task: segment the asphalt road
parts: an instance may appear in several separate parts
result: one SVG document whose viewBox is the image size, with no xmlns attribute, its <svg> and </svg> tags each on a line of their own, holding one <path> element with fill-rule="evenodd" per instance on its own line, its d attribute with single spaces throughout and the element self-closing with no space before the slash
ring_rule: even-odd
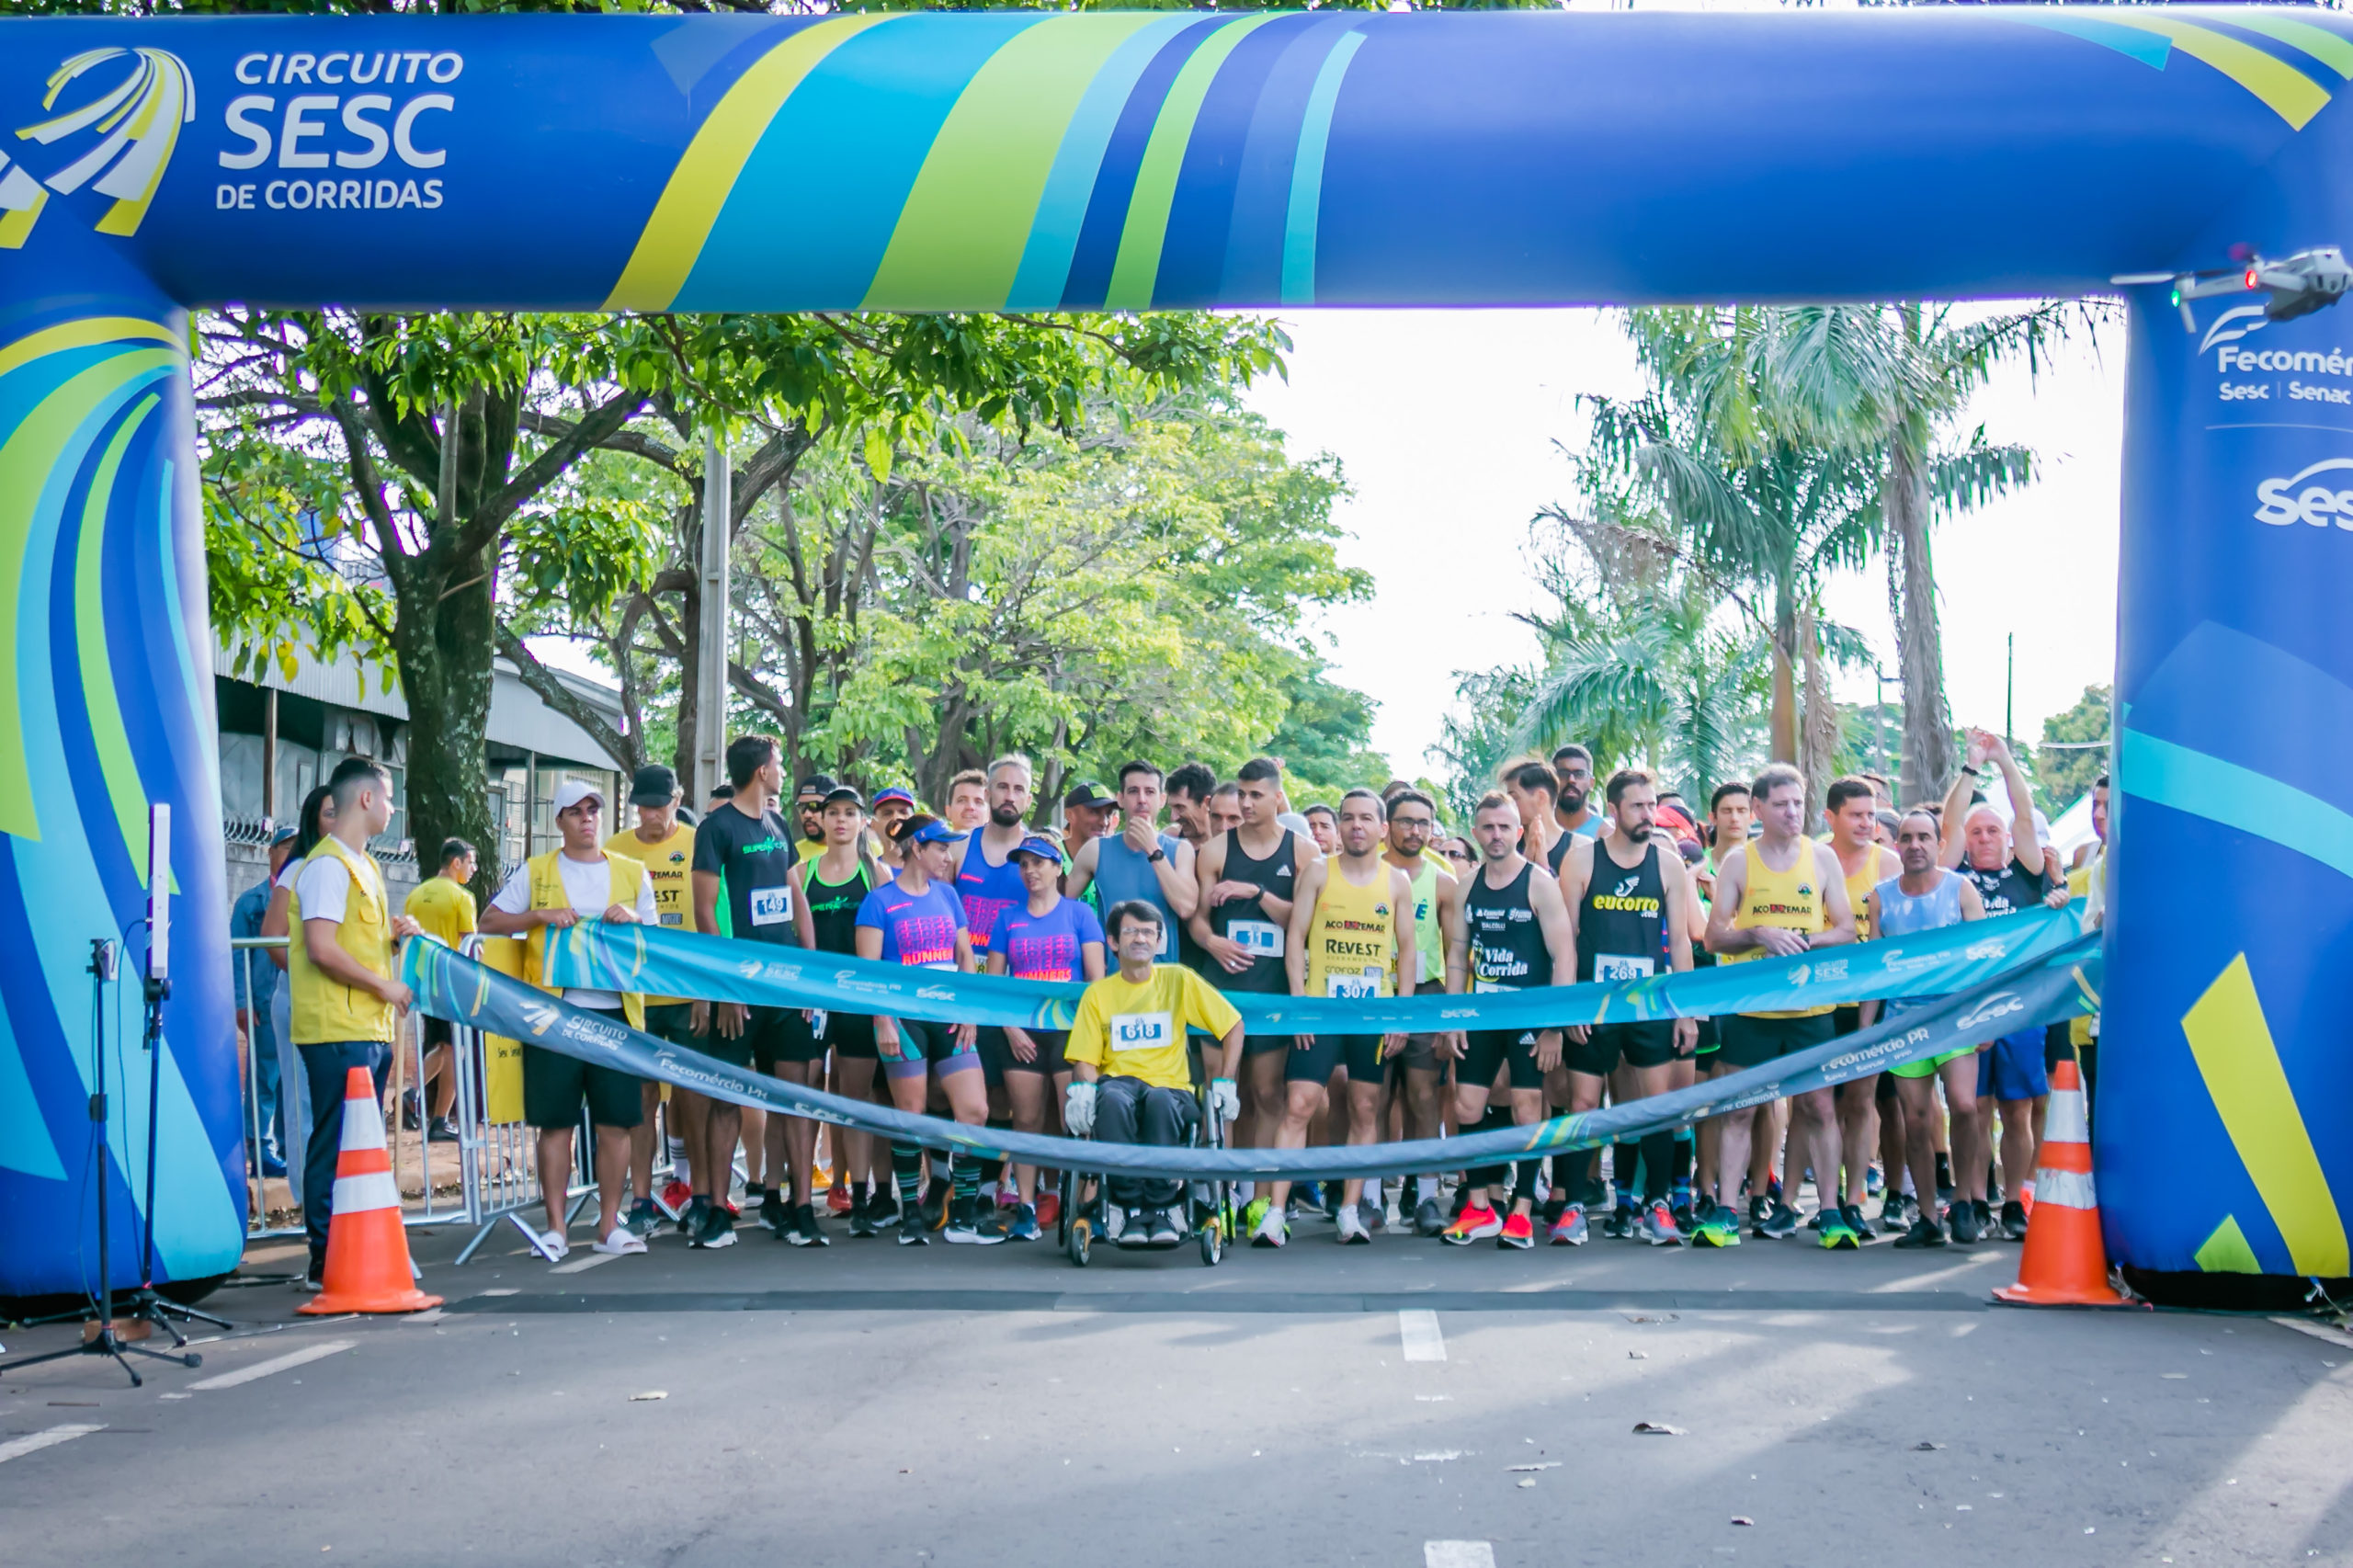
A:
<svg viewBox="0 0 2353 1568">
<path fill-rule="evenodd" d="M 1581 1564 L 2171 1564 L 2353 1562 L 2353 1339 L 2316 1337 L 2258 1317 L 1992 1309 L 1984 1292 L 2015 1275 L 2017 1247 L 1831 1255 L 1792 1241 L 1708 1255 L 1613 1243 L 1517 1255 L 1392 1238 L 1346 1250 L 1309 1224 L 1284 1253 L 1118 1255 L 1076 1270 L 1049 1245 L 902 1248 L 883 1239 L 803 1253 L 749 1229 L 733 1250 L 695 1254 L 667 1236 L 650 1254 L 555 1273 L 503 1234 L 460 1268 L 457 1231 L 415 1238 L 426 1283 L 449 1304 L 424 1319 L 291 1321 L 300 1294 L 279 1284 L 224 1290 L 205 1303 L 253 1326 L 200 1346 L 201 1369 L 153 1366 L 136 1392 L 110 1364 L 82 1358 L 0 1379 L 0 1561 L 14 1568 L 96 1563 L 513 1563 L 1063 1568 L 1356 1563 L 1426 1568 Z M 12 1355 L 66 1343 L 65 1329 L 6 1334 Z M 261 1248 L 244 1272 L 282 1273 L 300 1255 Z"/>
</svg>

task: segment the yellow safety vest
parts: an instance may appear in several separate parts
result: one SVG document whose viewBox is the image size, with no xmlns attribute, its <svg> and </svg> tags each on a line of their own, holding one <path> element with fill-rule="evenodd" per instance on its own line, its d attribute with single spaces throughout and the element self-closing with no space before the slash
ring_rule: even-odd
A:
<svg viewBox="0 0 2353 1568">
<path fill-rule="evenodd" d="M 324 975 L 310 960 L 298 892 L 290 891 L 289 919 L 290 1023 L 292 1041 L 298 1045 L 354 1040 L 392 1041 L 396 1009 L 375 995 Z M 386 892 L 381 869 L 371 855 L 355 855 L 332 835 L 321 838 L 305 861 L 330 856 L 343 862 L 351 879 L 345 914 L 335 931 L 338 945 L 361 966 L 386 979 L 392 977 L 392 949 Z"/>
<path fill-rule="evenodd" d="M 557 864 L 561 849 L 532 858 L 528 862 L 529 910 L 573 907 Z M 610 876 L 608 903 L 634 908 L 646 871 L 643 864 L 628 857 L 605 854 Z M 550 927 L 536 924 L 530 927 L 525 944 L 523 979 L 551 994 L 559 989 L 543 982 L 544 956 Z M 623 1011 L 632 1028 L 644 1028 L 644 997 L 640 993 L 621 993 Z"/>
</svg>

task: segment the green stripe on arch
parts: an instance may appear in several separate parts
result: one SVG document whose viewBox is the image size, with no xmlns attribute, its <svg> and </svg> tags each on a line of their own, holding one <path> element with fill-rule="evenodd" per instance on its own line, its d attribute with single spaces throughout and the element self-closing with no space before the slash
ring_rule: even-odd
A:
<svg viewBox="0 0 2353 1568">
<path fill-rule="evenodd" d="M 1017 36 L 988 61 L 961 95 L 926 155 L 863 304 L 883 310 L 947 309 L 968 303 L 977 295 L 1002 304 L 1010 294 L 1051 170 L 1067 129 L 1091 83 L 1120 46 L 1157 18 L 1148 13 L 1075 16 L 1050 19 Z"/>
<path fill-rule="evenodd" d="M 1106 299 L 1108 309 L 1143 309 L 1151 305 L 1182 161 L 1203 101 L 1220 66 L 1249 33 L 1277 17 L 1275 14 L 1265 14 L 1220 28 L 1185 63 L 1171 86 L 1151 134 L 1139 170 Z"/>
</svg>

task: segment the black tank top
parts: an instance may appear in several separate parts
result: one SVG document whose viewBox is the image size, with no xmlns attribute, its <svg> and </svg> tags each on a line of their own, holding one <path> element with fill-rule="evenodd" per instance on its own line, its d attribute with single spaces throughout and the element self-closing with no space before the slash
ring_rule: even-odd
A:
<svg viewBox="0 0 2353 1568">
<path fill-rule="evenodd" d="M 1990 918 L 2037 907 L 2052 884 L 2043 875 L 2029 873 L 2015 856 L 2010 856 L 1999 871 L 1982 871 L 1965 861 L 1960 870 L 1978 889 L 1986 916 Z"/>
<path fill-rule="evenodd" d="M 1513 989 L 1549 984 L 1552 978 L 1551 958 L 1532 908 L 1529 891 L 1534 866 L 1529 863 L 1507 886 L 1498 891 L 1489 886 L 1483 866 L 1470 877 L 1464 898 L 1471 977 L 1473 990 Z"/>
<path fill-rule="evenodd" d="M 1639 979 L 1657 972 L 1665 938 L 1665 903 L 1659 843 L 1650 842 L 1638 867 L 1628 869 L 1618 864 L 1599 840 L 1594 843 L 1591 874 L 1577 912 L 1578 981 Z M 1597 973 L 1597 958 L 1606 960 L 1607 973 Z"/>
<path fill-rule="evenodd" d="M 1242 943 L 1252 955 L 1251 969 L 1239 975 L 1232 974 L 1204 954 L 1203 974 L 1222 990 L 1251 994 L 1287 994 L 1289 983 L 1282 953 L 1286 936 L 1282 926 L 1271 920 L 1259 898 L 1230 900 L 1211 911 L 1210 925 L 1214 933 Z M 1251 883 L 1284 900 L 1291 899 L 1295 884 L 1295 834 L 1286 827 L 1277 846 L 1267 858 L 1252 858 L 1241 845 L 1238 830 L 1228 830 L 1222 879 Z M 1233 928 L 1238 924 L 1244 927 L 1239 937 Z"/>
<path fill-rule="evenodd" d="M 1556 879 L 1562 875 L 1562 868 L 1576 835 L 1564 831 L 1545 856 L 1548 868 Z"/>
<path fill-rule="evenodd" d="M 873 883 L 863 862 L 851 881 L 835 885 L 821 881 L 816 859 L 809 863 L 805 893 L 813 922 L 816 950 L 846 954 L 856 953 L 856 915 Z"/>
</svg>

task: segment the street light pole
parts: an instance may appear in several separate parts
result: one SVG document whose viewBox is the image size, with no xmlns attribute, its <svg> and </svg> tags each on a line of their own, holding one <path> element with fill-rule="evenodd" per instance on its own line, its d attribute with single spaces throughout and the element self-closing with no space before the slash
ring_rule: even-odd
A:
<svg viewBox="0 0 2353 1568">
<path fill-rule="evenodd" d="M 700 621 L 697 655 L 698 701 L 696 710 L 694 800 L 699 804 L 724 780 L 725 722 L 728 705 L 728 660 L 732 476 L 719 434 L 707 432 L 700 562 Z"/>
</svg>

